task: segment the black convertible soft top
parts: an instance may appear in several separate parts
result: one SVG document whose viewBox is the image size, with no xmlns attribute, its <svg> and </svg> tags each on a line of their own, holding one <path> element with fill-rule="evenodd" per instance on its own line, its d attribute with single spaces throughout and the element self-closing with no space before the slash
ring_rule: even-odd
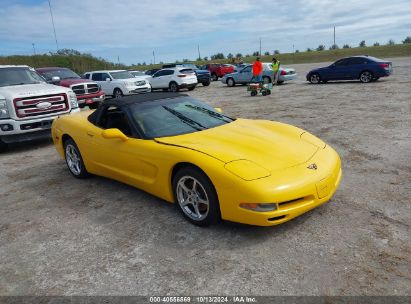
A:
<svg viewBox="0 0 411 304">
<path fill-rule="evenodd" d="M 124 96 L 120 98 L 115 98 L 107 100 L 100 104 L 102 106 L 108 105 L 125 106 L 132 105 L 132 104 L 148 102 L 153 101 L 164 99 L 183 97 L 187 97 L 190 95 L 178 93 L 164 92 L 151 92 L 153 93 L 138 94 L 134 95 Z"/>
</svg>

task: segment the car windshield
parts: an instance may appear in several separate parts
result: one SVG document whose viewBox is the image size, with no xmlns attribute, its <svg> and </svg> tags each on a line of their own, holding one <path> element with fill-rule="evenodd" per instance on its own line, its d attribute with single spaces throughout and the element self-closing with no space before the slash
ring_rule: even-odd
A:
<svg viewBox="0 0 411 304">
<path fill-rule="evenodd" d="M 146 138 L 155 138 L 172 136 L 195 132 L 215 127 L 232 122 L 232 118 L 226 116 L 216 112 L 213 108 L 204 103 L 189 97 L 177 97 L 177 98 L 157 100 L 158 101 L 136 104 L 131 107 L 131 115 L 134 121 L 139 127 Z"/>
<path fill-rule="evenodd" d="M 145 76 L 146 74 L 142 72 L 138 71 L 134 71 L 130 72 L 132 75 L 137 76 Z"/>
<path fill-rule="evenodd" d="M 52 79 L 52 77 L 58 77 L 61 79 L 80 79 L 80 76 L 71 70 L 69 69 L 57 69 L 59 70 L 44 71 L 46 72 L 41 71 L 39 72 L 47 81 L 51 81 Z"/>
<path fill-rule="evenodd" d="M 125 79 L 134 78 L 134 76 L 127 71 L 120 71 L 116 72 L 110 72 L 110 75 L 113 77 L 111 78 L 118 79 Z"/>
<path fill-rule="evenodd" d="M 0 87 L 16 85 L 35 84 L 39 83 L 43 83 L 45 81 L 37 73 L 28 68 L 16 67 L 11 67 L 9 68 L 0 68 Z"/>
</svg>

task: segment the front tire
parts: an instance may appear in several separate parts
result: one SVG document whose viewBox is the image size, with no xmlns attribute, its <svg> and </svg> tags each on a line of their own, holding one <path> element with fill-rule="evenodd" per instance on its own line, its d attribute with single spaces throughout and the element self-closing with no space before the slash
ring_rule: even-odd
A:
<svg viewBox="0 0 411 304">
<path fill-rule="evenodd" d="M 319 84 L 321 82 L 321 78 L 319 74 L 318 73 L 315 73 L 311 74 L 309 79 L 310 83 L 315 84 Z"/>
<path fill-rule="evenodd" d="M 116 88 L 115 90 L 114 88 L 113 94 L 113 98 L 119 98 L 123 97 L 123 91 L 122 93 L 121 89 Z"/>
<path fill-rule="evenodd" d="M 360 75 L 360 77 L 359 78 L 362 83 L 368 83 L 372 81 L 374 77 L 373 78 L 373 74 L 369 71 L 363 71 Z"/>
<path fill-rule="evenodd" d="M 201 85 L 205 86 L 209 86 L 210 85 L 210 81 L 206 81 L 201 83 L 203 84 Z"/>
<path fill-rule="evenodd" d="M 228 78 L 226 82 L 228 87 L 234 87 L 235 86 L 235 82 L 233 78 Z"/>
<path fill-rule="evenodd" d="M 179 170 L 173 178 L 173 188 L 175 200 L 180 210 L 185 218 L 192 223 L 198 226 L 208 226 L 216 222 L 220 217 L 220 211 L 218 199 L 216 192 L 212 183 L 204 173 L 198 169 L 193 167 L 186 167 Z"/>
<path fill-rule="evenodd" d="M 67 139 L 64 143 L 64 147 L 65 157 L 66 163 L 69 170 L 72 175 L 77 178 L 85 178 L 89 176 L 89 174 L 86 169 L 79 149 L 76 144 L 72 139 Z"/>
<path fill-rule="evenodd" d="M 211 76 L 213 81 L 217 81 L 218 79 L 218 78 L 217 74 L 213 73 Z"/>
<path fill-rule="evenodd" d="M 0 139 L 0 152 L 5 152 L 8 148 L 8 144 L 3 141 Z"/>
</svg>

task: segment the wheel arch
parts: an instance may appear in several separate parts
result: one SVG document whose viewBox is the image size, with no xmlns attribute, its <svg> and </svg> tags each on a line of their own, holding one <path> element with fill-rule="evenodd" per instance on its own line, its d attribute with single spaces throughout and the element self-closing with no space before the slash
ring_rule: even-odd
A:
<svg viewBox="0 0 411 304">
<path fill-rule="evenodd" d="M 375 74 L 372 70 L 368 69 L 364 69 L 358 74 L 358 78 L 356 79 L 360 79 L 362 73 L 367 72 L 369 72 L 373 78 L 374 76 L 375 78 Z"/>
</svg>

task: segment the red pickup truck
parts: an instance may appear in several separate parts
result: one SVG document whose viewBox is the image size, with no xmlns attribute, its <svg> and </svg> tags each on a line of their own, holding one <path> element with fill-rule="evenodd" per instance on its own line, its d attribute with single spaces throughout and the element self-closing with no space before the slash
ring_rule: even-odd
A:
<svg viewBox="0 0 411 304">
<path fill-rule="evenodd" d="M 234 71 L 234 67 L 230 65 L 222 64 L 206 64 L 206 65 L 202 67 L 202 69 L 210 71 L 211 77 L 213 81 L 217 81 L 219 79 L 218 78 L 222 77 L 227 74 L 233 73 Z"/>
<path fill-rule="evenodd" d="M 105 100 L 105 93 L 98 84 L 92 81 L 82 78 L 70 69 L 57 67 L 46 67 L 44 68 L 36 68 L 35 71 L 39 74 L 49 83 L 69 88 L 73 90 L 76 95 L 80 109 L 88 105 L 91 110 L 97 108 L 100 103 Z"/>
</svg>

